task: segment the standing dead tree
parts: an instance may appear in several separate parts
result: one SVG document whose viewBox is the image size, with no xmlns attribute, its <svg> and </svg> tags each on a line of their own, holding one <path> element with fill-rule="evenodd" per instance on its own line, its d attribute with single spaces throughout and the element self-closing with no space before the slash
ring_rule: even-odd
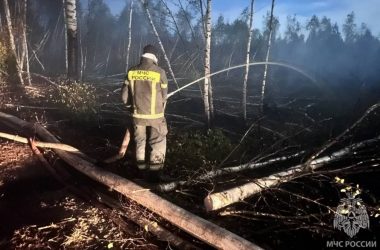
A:
<svg viewBox="0 0 380 250">
<path fill-rule="evenodd" d="M 15 61 L 17 74 L 18 80 L 21 85 L 24 85 L 24 83 L 22 75 L 21 61 L 18 59 L 17 54 L 15 41 L 13 33 L 13 29 L 11 16 L 8 3 L 8 0 L 3 0 L 3 5 L 6 27 L 7 25 L 8 41 L 11 49 L 12 57 L 13 57 Z"/>
<path fill-rule="evenodd" d="M 66 19 L 67 37 L 67 51 L 68 73 L 68 77 L 76 80 L 78 77 L 78 26 L 77 19 L 76 4 L 76 0 L 65 0 L 65 15 Z"/>
<path fill-rule="evenodd" d="M 64 27 L 64 37 L 65 49 L 64 47 L 65 53 L 65 74 L 67 77 L 68 73 L 68 53 L 67 42 L 68 44 L 67 37 L 67 21 L 66 14 L 65 1 L 67 0 L 62 0 L 62 9 L 63 13 Z"/>
<path fill-rule="evenodd" d="M 214 114 L 212 88 L 210 73 L 211 50 L 211 0 L 207 0 L 206 12 L 204 21 L 205 33 L 204 31 L 205 39 L 205 46 L 204 63 L 205 61 L 204 69 L 204 73 L 205 77 L 204 81 L 203 98 L 206 118 L 208 127 L 211 127 L 211 119 L 213 118 Z M 200 4 L 202 7 L 202 0 Z M 202 15 L 203 17 L 203 12 Z"/>
<path fill-rule="evenodd" d="M 131 0 L 130 5 L 129 19 L 128 24 L 128 42 L 126 56 L 126 72 L 128 71 L 129 65 L 130 50 L 131 46 L 132 38 L 132 24 L 133 6 L 133 0 Z"/>
<path fill-rule="evenodd" d="M 253 30 L 253 14 L 254 0 L 251 0 L 250 10 L 249 17 L 249 24 L 248 28 L 249 28 L 247 45 L 246 62 L 245 72 L 244 76 L 243 85 L 243 89 L 242 93 L 243 95 L 242 100 L 243 118 L 245 122 L 247 119 L 247 84 L 249 72 L 250 54 L 251 43 Z"/>
<path fill-rule="evenodd" d="M 179 38 L 184 46 L 186 46 L 186 43 L 184 38 L 181 34 L 181 32 L 178 26 L 178 24 L 175 17 L 174 17 L 173 13 L 169 7 L 165 0 L 161 0 L 162 3 L 165 7 L 170 17 L 171 18 L 178 36 L 176 43 L 177 43 Z M 192 62 L 193 59 L 192 58 L 193 56 L 189 54 L 188 50 L 185 50 L 184 53 L 186 54 L 189 59 L 189 63 L 196 75 L 198 72 L 196 68 Z M 186 14 L 185 17 L 185 18 L 188 22 L 188 25 L 190 29 L 192 32 L 193 40 L 194 38 L 193 29 L 191 24 L 190 21 L 188 21 L 188 18 Z M 179 1 L 180 5 L 179 6 L 184 13 L 185 11 L 185 10 L 182 5 L 181 1 Z M 176 46 L 173 46 L 173 48 L 170 57 L 172 56 Z"/>
<path fill-rule="evenodd" d="M 165 60 L 167 64 L 169 72 L 178 90 L 179 88 L 179 86 L 173 71 L 168 57 L 163 46 L 163 44 L 158 33 L 156 28 L 153 22 L 152 17 L 149 10 L 148 5 L 148 1 L 144 0 L 140 0 L 143 6 L 150 24 L 152 28 L 154 34 L 157 40 L 164 57 Z"/>
<path fill-rule="evenodd" d="M 25 67 L 27 75 L 27 79 L 28 85 L 31 85 L 30 64 L 29 66 L 29 53 L 27 41 L 27 1 L 29 0 L 23 0 L 23 9 L 22 7 L 23 14 L 22 30 L 23 32 L 23 42 L 22 40 L 23 46 L 23 52 L 24 56 L 20 59 L 25 61 Z"/>
<path fill-rule="evenodd" d="M 268 41 L 267 48 L 266 57 L 265 61 L 268 62 L 270 53 L 272 40 L 273 28 L 273 15 L 275 0 L 272 0 L 271 11 L 269 23 L 269 28 Z M 266 82 L 267 78 L 268 64 L 265 64 L 264 68 L 264 72 L 262 86 L 261 93 L 261 97 L 260 108 L 262 112 L 263 110 L 264 100 L 265 94 Z"/>
</svg>

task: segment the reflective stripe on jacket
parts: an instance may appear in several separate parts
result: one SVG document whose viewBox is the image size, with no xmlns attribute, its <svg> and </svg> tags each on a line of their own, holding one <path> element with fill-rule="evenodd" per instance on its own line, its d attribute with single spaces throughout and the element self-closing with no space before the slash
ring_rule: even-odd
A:
<svg viewBox="0 0 380 250">
<path fill-rule="evenodd" d="M 150 59 L 142 58 L 140 64 L 137 65 L 129 69 L 122 92 L 122 96 L 124 103 L 127 103 L 128 99 L 131 98 L 131 103 L 133 107 L 133 117 L 140 121 L 145 119 L 145 123 L 159 119 L 160 121 L 164 116 L 164 104 L 167 98 L 167 90 L 168 84 L 166 75 L 163 69 L 158 66 Z"/>
</svg>

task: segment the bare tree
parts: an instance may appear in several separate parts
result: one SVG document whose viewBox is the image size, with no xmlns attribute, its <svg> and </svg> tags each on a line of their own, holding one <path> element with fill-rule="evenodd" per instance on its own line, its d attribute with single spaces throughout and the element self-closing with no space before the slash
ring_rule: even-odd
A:
<svg viewBox="0 0 380 250">
<path fill-rule="evenodd" d="M 253 12 L 254 0 L 251 0 L 250 10 L 249 17 L 249 24 L 248 28 L 249 28 L 247 45 L 246 64 L 244 77 L 243 84 L 243 96 L 242 100 L 243 116 L 244 121 L 248 120 L 247 119 L 247 84 L 249 72 L 250 54 L 251 43 L 253 30 L 253 24 L 252 26 L 253 20 Z"/>
<path fill-rule="evenodd" d="M 67 27 L 67 48 L 68 70 L 68 77 L 76 79 L 78 78 L 78 28 L 76 8 L 76 0 L 65 0 L 66 27 Z"/>
<path fill-rule="evenodd" d="M 11 17 L 8 2 L 8 0 L 3 0 L 3 5 L 5 18 L 7 29 L 8 34 L 9 44 L 11 48 L 12 56 L 13 56 L 15 61 L 17 74 L 19 83 L 23 85 L 24 83 L 22 75 L 22 69 L 20 63 L 20 61 L 17 56 L 15 41 L 13 34 L 13 31 Z"/>
<path fill-rule="evenodd" d="M 133 6 L 133 0 L 131 0 L 130 5 L 129 19 L 128 28 L 128 41 L 126 57 L 126 72 L 128 71 L 129 65 L 130 50 L 132 38 L 131 39 L 132 33 L 132 24 Z"/>
<path fill-rule="evenodd" d="M 269 25 L 269 31 L 268 40 L 266 57 L 265 62 L 268 62 L 269 60 L 269 56 L 271 47 L 273 28 L 273 15 L 275 0 L 272 0 L 271 11 Z M 268 67 L 268 64 L 265 64 L 264 68 L 264 72 L 262 85 L 261 94 L 261 99 L 260 108 L 262 112 L 263 110 L 264 101 L 265 93 L 266 83 Z"/>
<path fill-rule="evenodd" d="M 145 0 L 139 0 L 141 1 L 144 8 L 150 24 L 152 28 L 154 34 L 157 40 L 164 57 L 165 60 L 167 64 L 169 72 L 173 80 L 177 87 L 177 90 L 179 87 L 176 78 L 173 71 L 169 60 L 166 53 L 159 35 L 155 26 L 152 19 L 150 12 L 148 8 L 148 2 Z"/>
<path fill-rule="evenodd" d="M 68 73 L 68 53 L 67 42 L 68 44 L 67 37 L 67 23 L 65 1 L 67 0 L 62 0 L 63 10 L 64 26 L 64 30 L 65 54 L 65 74 L 67 77 Z"/>
<path fill-rule="evenodd" d="M 24 0 L 23 3 L 23 23 L 22 27 L 23 33 L 23 51 L 24 55 L 22 59 L 21 57 L 21 60 L 25 60 L 26 71 L 27 75 L 27 79 L 28 85 L 31 85 L 31 80 L 29 62 L 29 54 L 27 42 L 27 0 Z"/>
<path fill-rule="evenodd" d="M 211 75 L 210 74 L 211 42 L 211 0 L 207 0 L 206 12 L 205 17 L 205 63 L 204 68 L 205 76 Z M 204 97 L 203 95 L 205 111 L 208 127 L 212 126 L 211 125 L 211 119 L 213 118 L 214 114 L 213 103 L 212 90 L 211 77 L 206 77 L 204 81 Z"/>
</svg>

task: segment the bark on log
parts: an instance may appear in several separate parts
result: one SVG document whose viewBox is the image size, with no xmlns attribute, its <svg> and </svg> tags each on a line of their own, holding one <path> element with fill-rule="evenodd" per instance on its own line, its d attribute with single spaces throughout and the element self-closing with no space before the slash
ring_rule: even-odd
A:
<svg viewBox="0 0 380 250">
<path fill-rule="evenodd" d="M 59 149 L 70 152 L 79 152 L 79 150 L 69 145 L 60 143 L 51 143 L 36 141 L 34 141 L 34 143 L 37 147 L 46 148 Z M 28 143 L 28 139 L 27 138 L 16 135 L 0 132 L 0 137 L 6 139 L 12 140 L 18 142 L 27 144 Z"/>
<path fill-rule="evenodd" d="M 155 222 L 147 218 L 143 215 L 128 208 L 122 207 L 119 202 L 117 202 L 112 198 L 100 192 L 96 192 L 99 201 L 116 210 L 121 210 L 122 216 L 127 218 L 154 235 L 160 240 L 168 242 L 179 249 L 189 250 L 190 249 L 194 250 L 200 249 L 189 242 L 174 234 L 169 231 Z"/>
<path fill-rule="evenodd" d="M 69 188 L 69 190 L 79 197 L 87 200 L 103 212 L 116 224 L 121 227 L 123 231 L 128 232 L 126 222 L 122 218 L 116 216 L 122 216 L 127 218 L 157 237 L 160 240 L 168 242 L 179 249 L 192 250 L 197 250 L 198 248 L 189 242 L 175 235 L 159 225 L 155 222 L 148 219 L 141 215 L 134 212 L 129 209 L 126 209 L 122 207 L 111 198 L 103 194 L 97 193 L 98 199 L 94 200 L 92 197 L 94 192 L 85 192 L 85 191 L 72 186 L 61 178 L 54 168 L 47 161 L 39 150 L 35 141 L 31 139 L 27 139 L 33 152 L 38 158 L 43 166 L 52 174 L 55 179 L 65 186 Z M 124 214 L 115 214 L 117 210 L 120 213 Z M 116 209 L 113 212 L 112 209 Z"/>
<path fill-rule="evenodd" d="M 166 192 L 172 191 L 179 186 L 187 185 L 194 182 L 198 181 L 202 181 L 226 174 L 240 172 L 242 171 L 255 169 L 271 165 L 276 163 L 285 161 L 296 158 L 305 153 L 305 150 L 291 155 L 284 156 L 268 160 L 268 161 L 256 163 L 248 163 L 237 166 L 229 167 L 224 168 L 210 171 L 197 177 L 193 179 L 188 181 L 182 180 L 158 185 L 157 188 L 159 191 Z"/>
<path fill-rule="evenodd" d="M 34 143 L 37 147 L 44 148 L 58 149 L 70 152 L 84 159 L 93 163 L 97 162 L 96 161 L 77 149 L 69 145 L 60 143 L 50 143 L 46 142 L 34 141 Z M 3 138 L 11 140 L 22 143 L 29 143 L 28 139 L 17 135 L 13 135 L 1 132 L 0 133 L 0 138 Z M 10 126 L 10 124 L 6 122 L 2 122 L 5 124 L 9 124 L 7 125 Z"/>
<path fill-rule="evenodd" d="M 256 245 L 226 230 L 175 205 L 144 188 L 132 182 L 117 175 L 104 170 L 70 153 L 55 148 L 55 151 L 61 159 L 76 169 L 94 180 L 99 182 L 131 199 L 145 207 L 197 238 L 209 244 L 214 247 L 221 249 L 263 249 Z M 31 124 L 11 115 L 0 112 L 0 121 L 6 121 L 16 127 L 30 127 Z M 39 138 L 49 141 L 59 143 L 59 141 L 43 127 L 36 124 L 33 126 Z"/>
<path fill-rule="evenodd" d="M 305 168 L 305 164 L 300 164 L 287 170 L 265 177 L 253 181 L 237 187 L 208 195 L 203 201 L 207 211 L 211 211 L 220 209 L 234 203 L 241 201 L 266 189 L 288 181 L 298 176 L 298 174 L 308 172 Z M 315 159 L 309 164 L 312 171 L 322 167 L 326 164 L 344 157 L 350 154 L 355 150 L 369 146 L 379 142 L 380 136 L 379 137 L 361 142 L 344 148 L 330 155 Z"/>
<path fill-rule="evenodd" d="M 32 151 L 37 157 L 46 170 L 48 170 L 51 175 L 62 184 L 65 184 L 51 166 L 48 162 L 43 156 L 43 155 L 39 150 L 37 147 L 37 144 L 33 139 L 29 138 L 31 139 L 27 139 L 27 143 L 28 143 Z"/>
</svg>

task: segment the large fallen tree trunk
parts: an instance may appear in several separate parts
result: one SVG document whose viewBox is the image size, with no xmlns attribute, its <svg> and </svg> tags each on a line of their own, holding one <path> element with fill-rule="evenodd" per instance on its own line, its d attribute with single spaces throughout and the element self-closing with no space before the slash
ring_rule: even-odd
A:
<svg viewBox="0 0 380 250">
<path fill-rule="evenodd" d="M 248 163 L 237 166 L 223 168 L 210 171 L 197 177 L 190 180 L 185 180 L 175 181 L 168 183 L 158 185 L 157 188 L 159 191 L 166 192 L 172 191 L 179 186 L 189 185 L 190 184 L 198 181 L 202 181 L 214 178 L 223 175 L 231 173 L 241 172 L 242 171 L 255 169 L 268 166 L 280 162 L 282 162 L 299 157 L 306 152 L 302 151 L 291 155 L 278 157 L 264 162 L 252 163 Z"/>
<path fill-rule="evenodd" d="M 63 150 L 55 149 L 55 151 L 60 158 L 77 170 L 94 180 L 99 182 L 131 199 L 155 213 L 197 238 L 209 244 L 214 247 L 221 249 L 262 249 L 258 246 L 226 230 L 175 205 L 165 200 L 146 189 L 126 179 L 97 167 L 93 164 Z M 31 124 L 11 115 L 0 112 L 0 120 L 12 125 L 20 129 L 33 127 L 38 137 L 44 140 L 59 143 L 59 141 L 43 127 L 37 124 Z"/>
<path fill-rule="evenodd" d="M 94 191 L 87 192 L 71 185 L 61 178 L 60 174 L 56 171 L 57 169 L 52 167 L 37 148 L 37 143 L 31 139 L 27 139 L 28 142 L 33 152 L 37 157 L 45 168 L 51 173 L 54 178 L 65 186 L 76 195 L 88 201 L 110 217 L 111 220 L 118 225 L 121 229 L 125 231 L 125 223 L 122 218 L 118 218 L 111 214 L 120 211 L 118 215 L 127 218 L 154 235 L 160 240 L 168 242 L 179 249 L 191 249 L 193 250 L 200 249 L 189 242 L 174 234 L 157 224 L 157 222 L 150 220 L 141 214 L 126 208 L 124 208 L 115 200 L 105 194 L 97 193 L 97 200 L 92 198 Z M 64 174 L 67 175 L 66 171 Z"/>
<path fill-rule="evenodd" d="M 190 249 L 195 250 L 199 249 L 198 247 L 176 235 L 172 233 L 165 228 L 159 225 L 156 221 L 149 219 L 145 215 L 140 212 L 121 206 L 119 202 L 103 193 L 95 191 L 99 201 L 116 210 L 121 212 L 118 214 L 134 222 L 142 228 L 156 236 L 159 239 L 163 241 L 167 241 L 171 243 L 171 244 L 179 249 L 190 250 Z"/>
<path fill-rule="evenodd" d="M 356 150 L 373 145 L 380 142 L 380 135 L 379 137 L 361 142 L 344 148 L 330 155 L 318 158 L 310 162 L 310 170 L 305 168 L 305 164 L 301 164 L 284 171 L 265 177 L 253 181 L 237 187 L 208 195 L 203 201 L 207 211 L 216 210 L 225 207 L 229 205 L 243 200 L 266 189 L 295 178 L 300 174 L 313 171 L 326 165 L 327 164 L 342 158 L 352 153 Z"/>
</svg>

